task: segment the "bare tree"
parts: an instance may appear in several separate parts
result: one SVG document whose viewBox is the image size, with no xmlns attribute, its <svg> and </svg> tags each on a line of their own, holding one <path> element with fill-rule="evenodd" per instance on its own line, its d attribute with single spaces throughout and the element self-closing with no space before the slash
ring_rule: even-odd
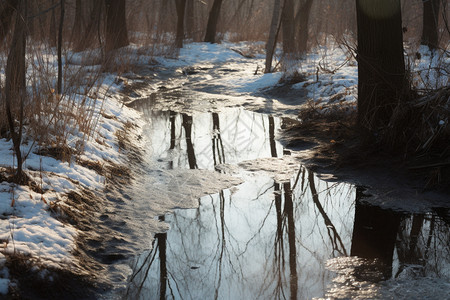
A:
<svg viewBox="0 0 450 300">
<path fill-rule="evenodd" d="M 186 33 L 188 38 L 193 38 L 195 29 L 195 17 L 194 12 L 195 14 L 194 5 L 194 0 L 184 0 L 186 1 L 185 20 Z"/>
<path fill-rule="evenodd" d="M 75 51 L 79 51 L 83 50 L 90 45 L 94 44 L 96 33 L 99 34 L 100 30 L 101 17 L 103 9 L 103 1 L 94 1 L 92 9 L 91 8 L 89 19 L 85 31 L 80 33 L 82 35 L 79 41 L 75 46 Z"/>
<path fill-rule="evenodd" d="M 427 46 L 432 49 L 437 48 L 439 43 L 438 40 L 438 20 L 440 8 L 440 4 L 441 0 L 423 0 L 423 27 L 422 31 L 421 44 Z"/>
<path fill-rule="evenodd" d="M 62 94 L 62 50 L 63 30 L 64 23 L 65 7 L 65 0 L 60 0 L 60 18 L 59 22 L 58 39 L 57 51 L 58 67 L 57 89 L 58 94 Z"/>
<path fill-rule="evenodd" d="M 175 0 L 177 13 L 177 27 L 175 45 L 176 48 L 181 48 L 183 47 L 184 29 L 184 24 L 186 5 L 186 0 Z"/>
<path fill-rule="evenodd" d="M 409 87 L 405 71 L 401 10 L 400 0 L 382 0 L 374 1 L 356 0 L 358 35 L 357 57 L 358 65 L 358 122 L 363 131 L 373 132 L 388 125 L 395 107 L 407 92 Z M 367 139 L 373 135 L 366 135 Z"/>
<path fill-rule="evenodd" d="M 285 56 L 290 56 L 296 52 L 294 28 L 294 0 L 285 0 L 281 15 L 282 30 L 283 40 L 283 52 Z"/>
<path fill-rule="evenodd" d="M 125 16 L 126 9 L 125 0 L 105 0 L 106 14 L 105 48 L 107 52 L 113 50 L 126 46 L 129 44 L 127 28 L 126 23 L 126 14 Z"/>
<path fill-rule="evenodd" d="M 21 183 L 26 179 L 22 169 L 23 162 L 23 158 L 20 147 L 22 140 L 22 134 L 24 122 L 24 104 L 26 95 L 25 64 L 26 42 L 27 0 L 19 0 L 17 5 L 14 32 L 7 60 L 4 98 L 6 109 L 6 113 L 11 136 L 17 161 L 17 168 L 15 176 L 15 181 Z M 18 123 L 18 127 L 16 129 L 16 123 Z"/>
<path fill-rule="evenodd" d="M 86 27 L 86 23 L 85 16 L 83 9 L 83 5 L 81 0 L 76 0 L 75 5 L 75 11 L 73 27 L 72 26 L 71 40 L 72 44 L 76 46 L 80 44 L 82 40 L 82 36 L 85 31 Z"/>
<path fill-rule="evenodd" d="M 295 17 L 295 21 L 297 32 L 296 36 L 298 51 L 300 53 L 305 53 L 307 49 L 309 24 L 309 19 L 312 6 L 314 0 L 305 0 L 300 3 Z"/>
<path fill-rule="evenodd" d="M 51 12 L 50 20 L 49 33 L 49 42 L 51 47 L 56 47 L 57 45 L 57 40 L 56 21 L 56 14 L 55 9 L 52 9 Z M 55 1 L 53 0 L 51 2 L 52 7 L 54 7 L 55 3 Z"/>
<path fill-rule="evenodd" d="M 16 0 L 9 0 L 2 2 L 0 5 L 1 10 L 0 13 L 0 41 L 3 41 L 5 37 L 8 33 L 10 29 L 12 21 L 12 17 L 14 12 L 17 8 L 18 2 L 20 1 Z"/>
<path fill-rule="evenodd" d="M 274 6 L 273 10 L 271 23 L 269 31 L 269 36 L 268 40 L 266 44 L 266 50 L 265 69 L 265 73 L 269 73 L 272 72 L 272 64 L 273 56 L 275 51 L 278 34 L 280 26 L 281 0 L 274 0 Z"/>
<path fill-rule="evenodd" d="M 222 0 L 214 0 L 209 16 L 206 31 L 204 42 L 215 43 L 217 25 L 220 14 L 220 10 L 222 5 Z"/>
</svg>

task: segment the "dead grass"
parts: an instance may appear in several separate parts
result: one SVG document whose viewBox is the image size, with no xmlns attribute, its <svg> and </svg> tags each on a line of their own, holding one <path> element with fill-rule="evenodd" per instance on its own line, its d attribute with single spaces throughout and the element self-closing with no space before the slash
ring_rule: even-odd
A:
<svg viewBox="0 0 450 300">
<path fill-rule="evenodd" d="M 93 282 L 91 276 L 83 272 L 75 272 L 69 269 L 65 269 L 47 268 L 45 262 L 38 260 L 40 259 L 18 254 L 6 256 L 6 266 L 8 269 L 11 277 L 16 285 L 10 285 L 9 299 L 55 299 L 64 294 L 64 299 L 95 299 L 94 292 L 97 288 Z"/>
<path fill-rule="evenodd" d="M 336 168 L 344 167 L 358 169 L 365 168 L 369 173 L 371 167 L 390 169 L 395 168 L 422 182 L 423 189 L 447 189 L 450 184 L 450 129 L 449 125 L 450 107 L 450 88 L 446 87 L 420 97 L 407 103 L 396 109 L 388 128 L 383 131 L 377 143 L 368 144 L 363 142 L 357 123 L 356 111 L 345 105 L 332 105 L 322 106 L 314 102 L 309 102 L 301 112 L 299 116 L 302 121 L 289 127 L 286 133 L 290 147 L 306 147 L 314 150 L 315 154 L 309 159 Z"/>
<path fill-rule="evenodd" d="M 404 145 L 405 154 L 413 156 L 434 155 L 448 158 L 450 154 L 450 128 L 449 124 L 450 108 L 450 87 L 446 87 L 440 89 L 431 91 L 415 99 L 397 106 L 394 112 L 389 125 L 387 129 L 384 133 L 384 143 L 396 147 L 400 144 Z"/>
</svg>

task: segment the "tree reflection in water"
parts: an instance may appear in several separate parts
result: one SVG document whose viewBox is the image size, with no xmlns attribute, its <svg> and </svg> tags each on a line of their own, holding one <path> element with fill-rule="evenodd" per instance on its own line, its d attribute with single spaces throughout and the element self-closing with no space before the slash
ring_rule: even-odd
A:
<svg viewBox="0 0 450 300">
<path fill-rule="evenodd" d="M 201 198 L 199 209 L 179 210 L 164 217 L 172 228 L 166 233 L 156 234 L 153 249 L 136 260 L 127 295 L 129 299 L 152 299 L 156 298 L 191 299 L 207 298 L 224 299 L 309 299 L 314 297 L 333 296 L 340 288 L 336 283 L 333 292 L 326 292 L 339 270 L 330 271 L 325 266 L 330 259 L 351 255 L 367 259 L 352 262 L 354 284 L 361 282 L 377 282 L 404 273 L 405 268 L 413 264 L 419 265 L 422 275 L 448 276 L 449 256 L 448 244 L 449 240 L 448 225 L 435 215 L 409 215 L 386 210 L 365 204 L 360 199 L 360 194 L 352 186 L 343 184 L 331 184 L 320 180 L 311 172 L 302 167 L 290 182 L 274 182 L 271 178 L 262 176 L 249 176 L 248 180 L 232 192 L 228 190 Z"/>
<path fill-rule="evenodd" d="M 341 295 L 350 298 L 336 280 L 340 275 L 339 268 L 332 271 L 326 268 L 326 263 L 350 255 L 367 259 L 352 262 L 353 275 L 361 274 L 362 278 L 351 278 L 356 285 L 362 280 L 374 282 L 393 277 L 400 277 L 410 270 L 411 265 L 417 266 L 418 274 L 449 278 L 450 242 L 448 224 L 434 214 L 411 215 L 389 211 L 364 204 L 353 185 L 324 182 L 302 166 L 290 181 L 276 182 L 267 175 L 257 172 L 247 174 L 242 185 L 200 198 L 200 206 L 196 209 L 178 210 L 159 219 L 170 224 L 170 231 L 155 235 L 151 250 L 136 258 L 126 295 L 127 299 L 210 299 L 309 299 L 317 297 Z M 225 114 L 198 113 L 191 116 L 172 112 L 149 112 L 149 138 L 153 148 L 150 160 L 161 162 L 168 168 L 189 168 L 212 169 L 223 162 L 233 164 L 264 157 L 276 157 L 282 153 L 282 146 L 274 139 L 281 119 L 234 108 Z M 380 276 L 372 276 L 371 268 L 375 268 Z M 368 260 L 381 262 L 375 265 Z M 347 272 L 349 267 L 341 262 Z M 334 290 L 328 289 L 334 284 Z"/>
<path fill-rule="evenodd" d="M 156 298 L 161 295 L 154 291 L 164 292 L 167 298 L 184 298 L 193 299 L 213 297 L 217 299 L 223 298 L 302 299 L 321 295 L 331 278 L 331 273 L 324 268 L 324 261 L 346 251 L 350 246 L 352 219 L 348 217 L 348 211 L 352 211 L 354 195 L 351 185 L 332 185 L 319 180 L 302 167 L 292 182 L 275 182 L 270 177 L 253 176 L 233 192 L 226 190 L 214 195 L 203 197 L 197 210 L 178 210 L 172 215 L 166 215 L 166 220 L 172 228 L 167 232 L 166 255 L 157 255 L 151 251 L 137 259 L 128 293 L 129 298 Z M 155 249 L 162 251 L 159 244 L 163 239 L 158 234 Z M 166 261 L 164 268 L 159 261 L 163 256 Z M 162 276 L 165 267 L 167 271 L 167 277 Z M 166 278 L 168 284 L 160 285 Z M 330 224 L 339 223 L 331 229 Z M 162 286 L 168 286 L 167 291 L 163 290 Z"/>
</svg>

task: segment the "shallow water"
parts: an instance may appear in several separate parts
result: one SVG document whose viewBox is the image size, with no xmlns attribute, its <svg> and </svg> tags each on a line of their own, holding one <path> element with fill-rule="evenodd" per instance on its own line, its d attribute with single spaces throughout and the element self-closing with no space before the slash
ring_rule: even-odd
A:
<svg viewBox="0 0 450 300">
<path fill-rule="evenodd" d="M 203 82 L 214 66 L 196 72 L 190 88 L 186 83 L 182 88 L 166 88 L 134 106 L 142 112 L 147 125 L 143 128 L 146 142 L 144 166 L 135 182 L 122 192 L 128 195 L 123 204 L 127 221 L 117 231 L 124 231 L 131 242 L 122 247 L 137 255 L 129 260 L 120 259 L 109 264 L 111 281 L 120 287 L 107 296 L 131 299 L 310 299 L 314 298 L 351 299 L 446 299 L 450 290 L 450 252 L 449 211 L 445 209 L 415 214 L 384 209 L 370 205 L 370 197 L 365 197 L 363 189 L 349 184 L 321 180 L 298 162 L 294 152 L 284 149 L 278 141 L 278 134 L 285 121 L 279 111 L 258 106 L 238 106 L 230 98 L 218 99 L 214 86 Z M 114 214 L 119 216 L 125 213 L 116 207 Z M 127 275 L 127 284 L 119 279 Z M 249 111 L 248 107 L 265 113 Z"/>
<path fill-rule="evenodd" d="M 362 203 L 354 186 L 343 184 L 331 184 L 321 181 L 310 171 L 300 167 L 298 177 L 294 176 L 290 182 L 279 183 L 268 177 L 256 175 L 234 189 L 203 197 L 197 209 L 178 210 L 160 218 L 171 225 L 167 232 L 156 234 L 152 249 L 141 254 L 133 263 L 133 273 L 127 292 L 128 299 L 155 299 L 164 295 L 169 299 L 200 299 L 204 298 L 227 299 L 311 299 L 315 297 L 350 298 L 356 297 L 385 299 L 390 293 L 388 288 L 400 280 L 410 280 L 423 285 L 422 293 L 427 288 L 431 299 L 447 295 L 450 275 L 449 235 L 448 224 L 435 214 L 411 215 L 384 210 Z M 405 299 L 417 296 L 407 290 L 399 292 Z"/>
<path fill-rule="evenodd" d="M 384 299 L 394 293 L 393 289 L 400 280 L 415 281 L 416 292 L 411 293 L 411 288 L 395 292 L 407 299 L 418 293 L 417 286 L 423 285 L 421 291 L 428 294 L 431 287 L 432 298 L 445 295 L 450 277 L 449 223 L 436 213 L 416 214 L 386 210 L 368 204 L 362 190 L 350 184 L 323 181 L 299 164 L 289 170 L 291 175 L 281 180 L 276 180 L 271 172 L 252 162 L 262 158 L 287 156 L 274 136 L 284 121 L 279 118 L 238 109 L 224 109 L 221 113 L 199 113 L 190 115 L 166 111 L 144 110 L 149 121 L 146 133 L 153 148 L 148 157 L 161 169 L 206 169 L 232 172 L 245 180 L 242 184 L 200 198 L 194 209 L 179 209 L 158 218 L 171 226 L 169 231 L 155 234 L 151 249 L 140 254 L 131 264 L 133 271 L 125 294 L 127 299 L 199 299 L 204 298 L 227 299 L 258 299 L 367 298 Z M 222 168 L 224 164 L 236 167 Z"/>
</svg>

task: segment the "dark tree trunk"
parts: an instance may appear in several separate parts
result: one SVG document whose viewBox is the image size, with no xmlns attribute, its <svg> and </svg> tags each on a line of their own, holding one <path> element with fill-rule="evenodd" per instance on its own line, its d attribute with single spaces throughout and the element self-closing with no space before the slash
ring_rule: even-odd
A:
<svg viewBox="0 0 450 300">
<path fill-rule="evenodd" d="M 82 36 L 85 32 L 86 23 L 81 0 L 76 0 L 75 5 L 75 13 L 73 26 L 71 36 L 71 41 L 73 45 L 77 45 L 81 44 Z"/>
<path fill-rule="evenodd" d="M 3 41 L 10 29 L 12 21 L 12 17 L 17 8 L 19 0 L 9 0 L 4 2 L 1 7 L 0 18 L 0 41 Z"/>
<path fill-rule="evenodd" d="M 92 46 L 95 42 L 96 33 L 99 34 L 101 18 L 103 7 L 103 1 L 94 1 L 92 10 L 91 10 L 88 24 L 85 31 L 80 33 L 82 36 L 79 42 L 75 47 L 75 51 L 80 51 Z"/>
<path fill-rule="evenodd" d="M 388 125 L 395 107 L 408 91 L 408 83 L 405 72 L 402 25 L 400 0 L 380 0 L 374 1 L 356 0 L 358 35 L 357 59 L 358 63 L 358 123 L 364 133 L 373 132 Z M 365 136 L 370 139 L 371 134 Z"/>
<path fill-rule="evenodd" d="M 423 27 L 421 41 L 421 45 L 427 45 L 430 49 L 434 49 L 438 47 L 439 42 L 438 41 L 438 20 L 441 0 L 424 0 L 423 3 Z"/>
<path fill-rule="evenodd" d="M 186 0 L 175 0 L 177 13 L 177 27 L 175 43 L 175 47 L 178 48 L 182 48 L 183 46 L 184 32 L 184 24 L 185 14 L 186 4 Z"/>
<path fill-rule="evenodd" d="M 188 38 L 192 38 L 194 37 L 195 25 L 195 17 L 194 4 L 194 0 L 186 0 L 185 20 L 186 34 Z"/>
<path fill-rule="evenodd" d="M 222 0 L 214 0 L 213 5 L 210 12 L 207 25 L 205 37 L 204 42 L 214 43 L 216 42 L 215 37 L 216 39 L 216 30 L 221 8 L 222 2 Z"/>
<path fill-rule="evenodd" d="M 313 2 L 313 0 L 307 0 L 301 4 L 295 18 L 295 22 L 297 29 L 297 45 L 299 53 L 306 53 L 307 50 L 308 34 L 309 27 L 308 26 L 310 14 Z"/>
<path fill-rule="evenodd" d="M 280 26 L 280 18 L 281 4 L 281 0 L 274 0 L 274 5 L 271 23 L 269 31 L 269 37 L 266 46 L 265 73 L 269 73 L 272 72 L 272 64 L 273 56 L 275 51 L 278 34 Z"/>
<path fill-rule="evenodd" d="M 49 42 L 51 47 L 56 47 L 57 45 L 57 40 L 56 21 L 56 9 L 52 9 L 51 12 L 50 20 L 49 35 Z M 55 5 L 55 1 L 53 0 L 51 1 L 52 7 Z"/>
<path fill-rule="evenodd" d="M 17 6 L 17 11 L 13 37 L 8 56 L 6 68 L 5 89 L 4 95 L 5 99 L 6 112 L 14 149 L 17 161 L 17 169 L 15 177 L 16 182 L 22 182 L 24 178 L 22 169 L 23 159 L 20 147 L 22 139 L 22 134 L 24 114 L 24 105 L 26 94 L 25 64 L 26 44 L 26 22 L 27 18 L 26 14 L 27 0 L 19 0 Z M 16 122 L 18 122 L 19 126 L 16 131 Z"/>
<path fill-rule="evenodd" d="M 106 28 L 105 37 L 106 43 L 105 48 L 107 52 L 113 50 L 126 46 L 129 44 L 126 22 L 126 9 L 125 0 L 105 0 L 106 14 Z"/>
<path fill-rule="evenodd" d="M 58 63 L 58 71 L 57 86 L 57 90 L 58 94 L 62 95 L 62 49 L 63 29 L 64 22 L 65 8 L 65 0 L 61 0 L 60 3 L 60 18 L 59 22 L 58 41 L 57 49 Z"/>
<path fill-rule="evenodd" d="M 284 6 L 282 10 L 281 19 L 282 24 L 283 46 L 283 51 L 285 55 L 290 55 L 296 52 L 295 42 L 294 19 L 294 4 L 293 0 L 285 0 Z"/>
</svg>

